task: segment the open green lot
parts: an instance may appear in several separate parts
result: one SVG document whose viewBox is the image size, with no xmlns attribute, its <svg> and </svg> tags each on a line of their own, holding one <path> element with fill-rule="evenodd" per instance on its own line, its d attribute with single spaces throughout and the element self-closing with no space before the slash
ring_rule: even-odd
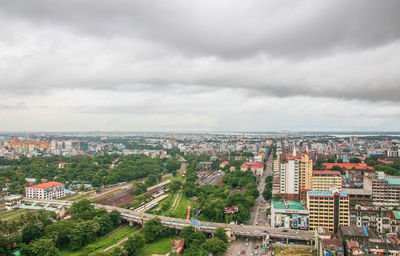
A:
<svg viewBox="0 0 400 256">
<path fill-rule="evenodd" d="M 10 221 L 14 219 L 16 219 L 20 216 L 28 212 L 30 210 L 22 209 L 18 209 L 16 210 L 1 212 L 0 215 L 0 219 L 3 221 Z"/>
<path fill-rule="evenodd" d="M 145 244 L 144 248 L 142 250 L 141 255 L 146 256 L 153 254 L 166 254 L 171 251 L 172 247 L 171 245 L 171 241 L 177 239 L 177 237 L 171 237 L 169 238 L 163 238 L 153 243 L 149 244 Z"/>
<path fill-rule="evenodd" d="M 108 247 L 117 243 L 125 238 L 129 237 L 132 234 L 140 230 L 138 227 L 121 226 L 105 236 L 101 237 L 90 243 L 80 250 L 76 251 L 72 251 L 68 249 L 64 249 L 60 251 L 60 256 L 74 256 L 89 255 L 98 252 L 102 251 Z"/>
</svg>

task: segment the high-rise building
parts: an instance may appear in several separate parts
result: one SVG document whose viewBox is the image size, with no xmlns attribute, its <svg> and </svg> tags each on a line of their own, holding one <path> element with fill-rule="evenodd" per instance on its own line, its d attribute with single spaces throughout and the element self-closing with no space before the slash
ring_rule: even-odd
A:
<svg viewBox="0 0 400 256">
<path fill-rule="evenodd" d="M 312 160 L 307 152 L 305 151 L 299 156 L 296 155 L 296 151 L 294 147 L 293 151 L 293 155 L 288 155 L 282 158 L 279 163 L 280 177 L 280 193 L 284 199 L 295 200 L 299 200 L 300 191 L 305 190 L 312 190 Z"/>
<path fill-rule="evenodd" d="M 349 226 L 349 196 L 344 192 L 340 192 L 337 190 L 330 191 L 307 191 L 307 207 L 309 211 L 309 230 L 314 230 L 319 227 L 327 228 L 330 232 L 337 232 L 339 226 Z"/>
<path fill-rule="evenodd" d="M 309 155 L 307 151 L 305 151 L 300 155 L 299 168 L 299 186 L 300 190 L 304 189 L 309 190 L 313 189 L 312 188 L 312 184 L 313 166 L 312 158 Z"/>
</svg>

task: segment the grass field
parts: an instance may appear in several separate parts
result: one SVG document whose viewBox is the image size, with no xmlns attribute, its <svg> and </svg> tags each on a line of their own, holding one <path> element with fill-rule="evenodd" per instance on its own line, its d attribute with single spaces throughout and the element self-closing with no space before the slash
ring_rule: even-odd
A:
<svg viewBox="0 0 400 256">
<path fill-rule="evenodd" d="M 76 193 L 76 194 L 62 198 L 61 200 L 76 201 L 84 199 L 88 199 L 90 197 L 91 193 L 86 193 L 82 194 Z"/>
<path fill-rule="evenodd" d="M 311 250 L 309 249 L 291 248 L 275 247 L 274 247 L 273 250 L 274 251 L 276 256 L 284 256 L 288 255 L 299 256 L 308 256 L 313 255 L 313 253 L 309 251 Z"/>
<path fill-rule="evenodd" d="M 193 210 L 196 206 L 197 208 L 197 203 L 193 202 L 192 200 L 188 198 L 184 195 L 182 195 L 181 199 L 176 209 L 171 214 L 177 218 L 185 219 L 187 215 L 187 209 L 189 205 L 191 206 L 191 210 Z"/>
<path fill-rule="evenodd" d="M 16 210 L 15 210 L 3 212 L 0 213 L 0 219 L 3 221 L 7 220 L 8 221 L 12 221 L 10 220 L 16 219 L 21 215 L 26 213 L 30 210 L 22 209 L 18 209 Z"/>
<path fill-rule="evenodd" d="M 66 249 L 60 251 L 60 256 L 73 256 L 90 255 L 94 253 L 102 251 L 108 247 L 115 244 L 125 238 L 138 231 L 139 231 L 139 227 L 121 226 L 105 236 L 101 237 L 90 243 L 80 250 L 76 251 L 73 251 Z"/>
<path fill-rule="evenodd" d="M 140 254 L 140 255 L 147 256 L 153 254 L 166 254 L 171 251 L 172 247 L 171 245 L 171 241 L 177 239 L 177 237 L 172 237 L 170 238 L 163 238 L 153 243 L 149 244 L 145 244 L 145 245 Z"/>
</svg>

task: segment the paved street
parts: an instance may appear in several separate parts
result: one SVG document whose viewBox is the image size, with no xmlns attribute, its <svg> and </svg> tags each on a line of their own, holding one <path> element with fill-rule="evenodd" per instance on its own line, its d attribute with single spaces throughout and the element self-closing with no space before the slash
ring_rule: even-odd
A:
<svg viewBox="0 0 400 256">
<path fill-rule="evenodd" d="M 258 198 L 255 200 L 255 204 L 250 211 L 251 217 L 246 223 L 248 225 L 260 226 L 264 226 L 268 224 L 266 213 L 269 207 L 266 202 L 262 195 L 265 187 L 265 179 L 267 175 L 272 175 L 272 169 L 271 171 L 273 161 L 272 154 L 271 154 L 266 163 L 266 167 L 264 171 L 263 176 L 259 178 L 259 182 L 257 187 L 260 194 Z M 243 237 L 238 240 L 230 244 L 229 249 L 228 255 L 243 255 L 242 252 L 244 251 L 246 255 L 261 255 L 265 254 L 265 250 L 262 247 L 262 239 L 257 239 L 243 238 Z"/>
</svg>

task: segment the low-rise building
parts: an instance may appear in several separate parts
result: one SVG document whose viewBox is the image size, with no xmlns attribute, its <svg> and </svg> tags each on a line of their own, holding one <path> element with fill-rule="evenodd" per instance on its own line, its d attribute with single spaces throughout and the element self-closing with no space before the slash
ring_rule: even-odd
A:
<svg viewBox="0 0 400 256">
<path fill-rule="evenodd" d="M 258 176 L 262 176 L 263 174 L 263 172 L 264 166 L 262 162 L 246 162 L 242 164 L 240 168 L 243 171 L 250 170 L 252 173 Z"/>
<path fill-rule="evenodd" d="M 308 229 L 308 210 L 304 207 L 302 203 L 294 201 L 272 201 L 271 206 L 271 227 L 280 227 L 298 229 Z"/>
<path fill-rule="evenodd" d="M 60 198 L 65 196 L 64 189 L 64 184 L 59 182 L 57 182 L 51 181 L 53 182 L 48 182 L 28 187 L 26 187 L 26 196 L 27 198 L 38 199 L 55 199 Z"/>
</svg>

